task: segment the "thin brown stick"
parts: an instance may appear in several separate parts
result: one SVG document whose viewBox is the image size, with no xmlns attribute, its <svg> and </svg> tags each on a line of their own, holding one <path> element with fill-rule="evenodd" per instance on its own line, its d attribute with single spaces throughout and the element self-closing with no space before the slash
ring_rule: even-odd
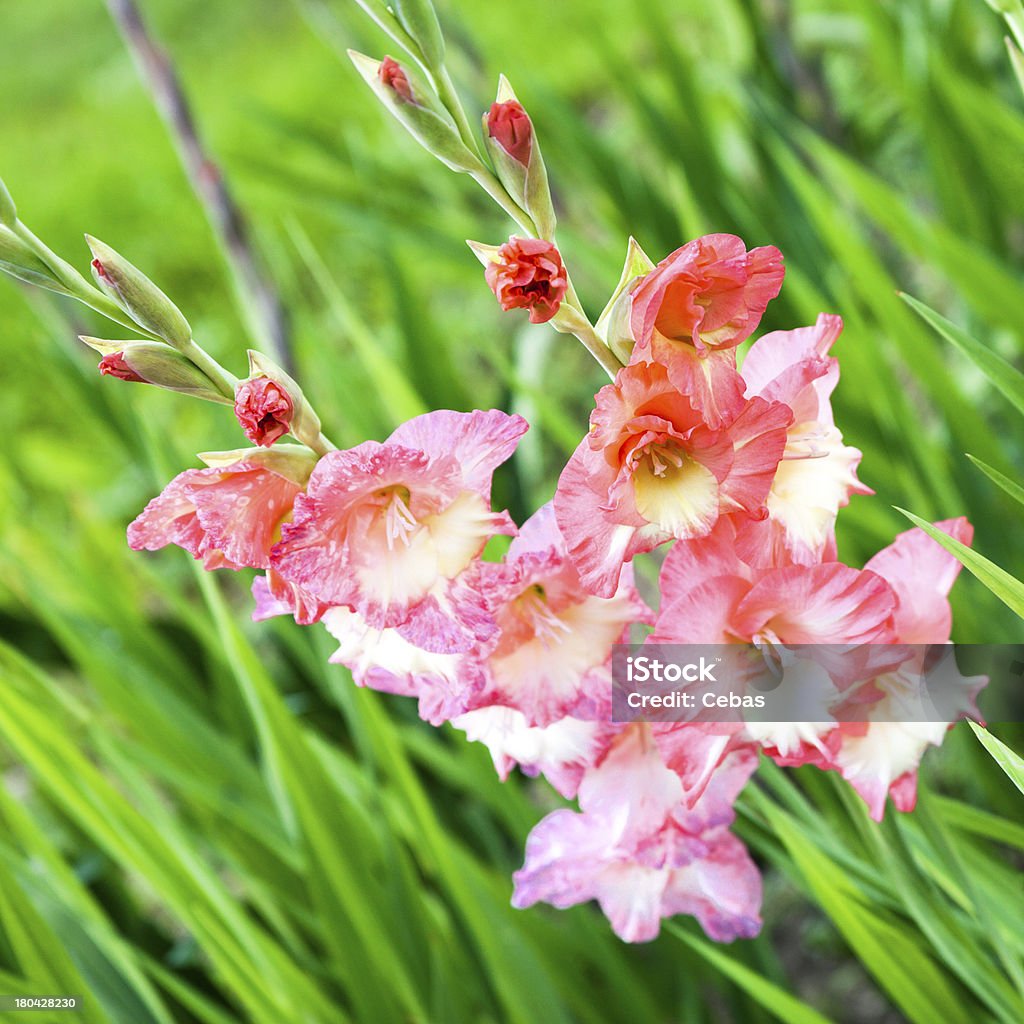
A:
<svg viewBox="0 0 1024 1024">
<path fill-rule="evenodd" d="M 275 289 L 260 268 L 242 212 L 235 201 L 218 166 L 208 156 L 201 142 L 191 110 L 178 76 L 166 53 L 155 43 L 144 22 L 135 0 L 107 0 L 108 9 L 169 132 L 188 180 L 200 202 L 219 242 L 233 278 L 244 319 L 269 355 L 288 370 L 292 369 L 286 315 Z"/>
</svg>

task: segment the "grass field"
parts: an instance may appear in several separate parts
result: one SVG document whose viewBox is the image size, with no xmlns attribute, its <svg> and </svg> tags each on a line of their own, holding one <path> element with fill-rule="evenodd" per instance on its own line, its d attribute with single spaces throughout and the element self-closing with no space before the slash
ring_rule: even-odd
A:
<svg viewBox="0 0 1024 1024">
<path fill-rule="evenodd" d="M 485 749 L 420 722 L 411 703 L 353 687 L 324 630 L 250 621 L 249 573 L 205 575 L 178 549 L 143 556 L 127 550 L 123 528 L 194 452 L 237 446 L 237 426 L 225 409 L 101 378 L 75 334 L 103 331 L 81 308 L 0 279 L 0 332 L 8 439 L 0 462 L 0 992 L 78 993 L 88 1023 L 368 1021 L 1021 1021 L 1024 1017 L 1023 859 L 1021 724 L 991 724 L 1008 748 L 1001 767 L 963 722 L 924 761 L 919 809 L 878 824 L 833 775 L 764 765 L 741 798 L 738 829 L 766 874 L 765 929 L 757 940 L 716 947 L 682 917 L 649 946 L 619 943 L 595 908 L 511 910 L 509 880 L 532 824 L 561 801 L 544 783 L 496 780 Z M 918 315 L 898 294 L 912 294 L 1015 368 L 1024 361 L 1024 100 L 1002 42 L 1005 24 L 983 0 L 744 0 L 487 4 L 440 0 L 454 77 L 472 112 L 490 105 L 499 71 L 508 74 L 537 126 L 560 214 L 560 241 L 586 308 L 596 316 L 615 283 L 630 234 L 657 260 L 699 233 L 723 230 L 784 251 L 788 277 L 762 329 L 811 323 L 821 309 L 844 316 L 835 416 L 877 498 L 856 497 L 839 518 L 839 556 L 856 567 L 908 525 L 896 506 L 930 520 L 966 515 L 976 527 L 974 550 L 1022 579 L 1021 505 L 966 456 L 1017 482 L 1024 467 L 1024 390 L 1002 369 L 992 375 Z M 380 111 L 343 52 L 390 52 L 356 4 L 333 0 L 225 2 L 146 0 L 143 11 L 178 68 L 204 138 L 246 213 L 260 259 L 287 309 L 294 370 L 339 446 L 386 436 L 402 419 L 431 408 L 501 408 L 526 414 L 534 429 L 496 480 L 496 503 L 521 520 L 551 495 L 559 470 L 582 433 L 602 371 L 572 339 L 500 314 L 464 238 L 501 242 L 511 228 L 470 180 L 448 173 Z M 101 1 L 41 0 L 0 10 L 0 171 L 32 231 L 84 271 L 86 230 L 124 252 L 176 299 L 207 349 L 238 374 L 260 330 L 177 161 L 172 144 Z M 1024 587 L 1002 580 L 1002 599 L 966 572 L 953 590 L 955 641 L 1021 643 Z"/>
</svg>

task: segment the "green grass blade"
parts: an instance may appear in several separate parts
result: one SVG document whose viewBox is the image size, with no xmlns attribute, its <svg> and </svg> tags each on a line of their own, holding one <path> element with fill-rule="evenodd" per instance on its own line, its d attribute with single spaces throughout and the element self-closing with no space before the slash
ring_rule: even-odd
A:
<svg viewBox="0 0 1024 1024">
<path fill-rule="evenodd" d="M 929 523 L 910 512 L 897 507 L 897 510 L 939 543 L 958 559 L 967 570 L 978 579 L 997 597 L 1020 617 L 1024 619 L 1024 584 L 991 561 L 960 542 L 937 529 Z"/>
<path fill-rule="evenodd" d="M 986 729 L 975 722 L 969 720 L 969 724 L 983 745 L 996 763 L 1005 773 L 1019 790 L 1024 794 L 1024 760 L 1008 746 L 994 736 Z"/>
<path fill-rule="evenodd" d="M 677 923 L 670 922 L 665 925 L 665 929 L 696 952 L 710 964 L 750 996 L 774 1018 L 788 1024 L 830 1024 L 829 1019 L 808 1005 L 734 958 L 723 952 L 715 945 L 690 933 Z"/>
<path fill-rule="evenodd" d="M 1020 412 L 1024 414 L 1024 376 L 1002 357 L 971 337 L 959 327 L 910 295 L 901 292 L 902 299 L 929 324 L 973 362 L 991 382 Z"/>
</svg>

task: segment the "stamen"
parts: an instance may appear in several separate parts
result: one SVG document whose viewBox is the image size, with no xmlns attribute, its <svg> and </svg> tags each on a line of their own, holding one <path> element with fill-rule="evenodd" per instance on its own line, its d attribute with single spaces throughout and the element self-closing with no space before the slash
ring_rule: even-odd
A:
<svg viewBox="0 0 1024 1024">
<path fill-rule="evenodd" d="M 656 477 L 663 477 L 668 469 L 666 462 L 680 469 L 683 464 L 683 455 L 673 447 L 657 445 L 651 445 L 647 450 L 651 463 L 652 471 Z"/>
<path fill-rule="evenodd" d="M 397 489 L 392 494 L 391 500 L 387 507 L 385 524 L 388 549 L 393 551 L 396 539 L 400 541 L 408 548 L 411 541 L 411 536 L 416 530 L 419 524 Z"/>
<path fill-rule="evenodd" d="M 532 626 L 535 633 L 545 646 L 562 643 L 565 634 L 571 633 L 571 628 L 553 613 L 545 599 L 536 587 L 532 587 L 521 595 L 519 602 L 521 610 Z"/>
</svg>

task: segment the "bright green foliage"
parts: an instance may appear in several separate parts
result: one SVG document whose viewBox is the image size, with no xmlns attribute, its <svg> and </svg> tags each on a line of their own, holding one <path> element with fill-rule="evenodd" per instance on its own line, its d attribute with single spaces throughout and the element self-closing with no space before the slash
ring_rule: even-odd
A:
<svg viewBox="0 0 1024 1024">
<path fill-rule="evenodd" d="M 919 809 L 874 825 L 851 790 L 831 775 L 763 766 L 740 802 L 739 830 L 766 873 L 765 933 L 753 942 L 716 947 L 683 918 L 646 948 L 620 944 L 594 909 L 512 911 L 510 879 L 530 827 L 559 800 L 542 784 L 497 781 L 485 750 L 420 724 L 410 703 L 354 688 L 323 630 L 249 621 L 248 574 L 201 575 L 178 550 L 147 557 L 127 551 L 123 526 L 194 453 L 243 443 L 228 410 L 95 376 L 95 357 L 73 339 L 102 327 L 69 303 L 0 281 L 5 440 L 0 464 L 0 992 L 66 992 L 85 997 L 89 1024 L 465 1021 L 1001 1021 L 1024 1021 L 1024 903 L 1018 873 L 1024 842 L 1018 786 L 1022 728 L 992 723 L 981 741 L 962 724 L 924 762 Z M 1019 642 L 1024 545 L 1019 544 L 1024 434 L 1015 404 L 1024 343 L 1020 196 L 1024 194 L 1024 115 L 998 16 L 980 0 L 797 0 L 789 4 L 686 0 L 523 0 L 514 6 L 444 0 L 447 59 L 475 125 L 505 70 L 532 117 L 548 164 L 562 247 L 586 309 L 596 317 L 615 285 L 629 234 L 656 260 L 702 231 L 730 231 L 785 252 L 788 280 L 763 329 L 812 322 L 821 309 L 844 315 L 835 416 L 878 499 L 855 498 L 840 520 L 840 557 L 857 566 L 907 525 L 895 506 L 929 521 L 967 514 L 977 531 L 968 573 L 954 589 L 955 640 Z M 528 415 L 534 428 L 496 483 L 496 503 L 519 518 L 548 498 L 563 460 L 582 433 L 601 371 L 573 340 L 500 313 L 463 238 L 500 243 L 512 228 L 468 177 L 450 174 L 383 115 L 343 52 L 401 55 L 352 2 L 142 3 L 178 66 L 207 141 L 250 219 L 257 245 L 290 311 L 296 376 L 337 444 L 354 445 L 427 408 L 502 407 Z M 234 373 L 244 373 L 247 316 L 152 107 L 100 4 L 39 0 L 0 14 L 0 95 L 5 96 L 0 173 L 34 231 L 85 272 L 84 230 L 129 253 L 178 304 L 200 342 Z M 405 11 L 408 34 L 424 30 L 413 4 Z"/>
</svg>

